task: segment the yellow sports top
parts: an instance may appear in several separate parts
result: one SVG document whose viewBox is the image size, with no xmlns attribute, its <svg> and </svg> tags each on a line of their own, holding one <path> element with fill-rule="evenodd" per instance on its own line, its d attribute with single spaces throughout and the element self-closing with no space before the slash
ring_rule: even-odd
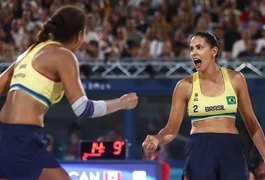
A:
<svg viewBox="0 0 265 180">
<path fill-rule="evenodd" d="M 60 43 L 54 41 L 48 40 L 50 41 L 43 42 L 38 44 L 32 49 L 28 52 L 25 55 L 16 66 L 14 70 L 13 76 L 11 82 L 9 91 L 18 90 L 19 90 L 23 91 L 31 96 L 41 103 L 48 107 L 49 106 L 58 102 L 63 98 L 64 92 L 63 86 L 61 82 L 57 82 L 53 80 L 50 79 L 37 71 L 32 65 L 32 60 L 36 54 L 37 53 L 45 46 L 49 44 L 58 44 Z"/>
<path fill-rule="evenodd" d="M 193 76 L 193 81 L 192 94 L 188 103 L 188 114 L 193 122 L 217 117 L 224 117 L 235 118 L 237 111 L 238 104 L 237 103 L 237 96 L 232 85 L 226 69 L 225 68 L 221 68 L 221 70 L 223 77 L 225 89 L 223 93 L 220 95 L 212 97 L 208 96 L 204 96 L 201 91 L 200 85 L 199 76 L 198 72 L 194 73 Z"/>
</svg>

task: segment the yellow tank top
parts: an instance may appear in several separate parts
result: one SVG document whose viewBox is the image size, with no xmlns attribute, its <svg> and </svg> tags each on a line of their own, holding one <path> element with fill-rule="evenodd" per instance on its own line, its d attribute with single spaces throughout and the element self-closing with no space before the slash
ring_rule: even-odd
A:
<svg viewBox="0 0 265 180">
<path fill-rule="evenodd" d="M 35 55 L 45 46 L 49 44 L 60 44 L 57 42 L 53 41 L 49 40 L 49 41 L 44 42 L 37 45 L 32 49 L 28 52 L 25 55 L 20 62 L 16 65 L 11 82 L 9 91 L 18 90 L 19 90 L 23 91 L 31 96 L 41 103 L 48 107 L 49 106 L 58 102 L 63 98 L 64 92 L 63 86 L 61 82 L 57 82 L 50 79 L 46 77 L 34 69 L 32 65 L 32 60 Z"/>
<path fill-rule="evenodd" d="M 223 93 L 220 95 L 213 97 L 208 96 L 204 96 L 201 91 L 200 85 L 199 76 L 198 72 L 194 73 L 193 76 L 193 81 L 192 94 L 190 99 L 188 103 L 188 114 L 193 122 L 217 117 L 224 117 L 235 118 L 237 111 L 238 104 L 237 103 L 237 97 L 235 92 L 233 88 L 227 71 L 225 68 L 221 68 L 221 71 L 223 75 L 225 89 Z"/>
</svg>

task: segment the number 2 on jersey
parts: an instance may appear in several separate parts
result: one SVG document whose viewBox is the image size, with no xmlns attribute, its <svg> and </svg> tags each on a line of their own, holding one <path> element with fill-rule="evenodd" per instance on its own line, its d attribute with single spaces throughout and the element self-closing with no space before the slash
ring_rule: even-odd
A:
<svg viewBox="0 0 265 180">
<path fill-rule="evenodd" d="M 194 113 L 197 113 L 198 111 L 198 105 L 193 105 L 193 109 Z"/>
</svg>

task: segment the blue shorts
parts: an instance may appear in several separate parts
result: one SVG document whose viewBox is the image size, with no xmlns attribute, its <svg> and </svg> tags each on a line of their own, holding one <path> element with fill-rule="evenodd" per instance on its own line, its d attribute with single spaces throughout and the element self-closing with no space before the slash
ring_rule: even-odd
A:
<svg viewBox="0 0 265 180">
<path fill-rule="evenodd" d="M 59 163 L 56 160 L 51 153 L 47 152 L 46 149 L 47 139 L 45 138 L 44 129 L 38 126 L 32 125 L 8 124 L 0 123 L 0 178 L 7 178 L 11 180 L 36 180 L 39 176 L 43 168 L 56 168 L 60 167 Z"/>
<path fill-rule="evenodd" d="M 219 133 L 198 133 L 196 134 L 192 134 L 186 146 L 186 161 L 184 167 L 183 175 L 190 180 L 248 180 L 249 173 L 247 164 L 243 150 L 243 146 L 239 135 L 235 134 Z"/>
</svg>

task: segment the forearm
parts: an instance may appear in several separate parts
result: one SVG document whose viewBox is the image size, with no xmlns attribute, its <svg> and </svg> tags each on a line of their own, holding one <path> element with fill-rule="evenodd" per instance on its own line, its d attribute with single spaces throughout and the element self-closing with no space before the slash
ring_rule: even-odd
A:
<svg viewBox="0 0 265 180">
<path fill-rule="evenodd" d="M 110 114 L 114 112 L 118 111 L 125 108 L 125 104 L 124 102 L 119 99 L 121 98 L 115 98 L 117 99 L 107 100 L 105 101 L 107 109 L 106 112 L 106 114 Z"/>
<path fill-rule="evenodd" d="M 260 154 L 263 158 L 265 161 L 265 143 L 264 134 L 261 128 L 259 127 L 256 131 L 254 134 L 253 132 L 252 139 Z"/>
<path fill-rule="evenodd" d="M 122 97 L 110 100 L 89 100 L 85 95 L 76 100 L 71 106 L 74 112 L 78 117 L 86 119 L 89 118 L 94 117 L 98 117 L 106 115 L 117 111 L 123 109 L 132 109 L 136 107 L 138 100 L 136 93 L 130 93 L 122 96 Z M 69 102 L 71 102 L 70 99 Z"/>
<path fill-rule="evenodd" d="M 157 135 L 154 136 L 158 139 L 160 145 L 161 144 L 166 144 L 172 141 L 176 138 L 177 133 L 176 133 L 169 129 L 165 128 L 161 129 Z"/>
<path fill-rule="evenodd" d="M 252 118 L 244 118 L 244 121 L 248 130 L 249 134 L 252 139 L 252 140 L 259 152 L 261 156 L 265 159 L 265 143 L 264 134 L 262 129 L 255 116 L 252 116 Z"/>
<path fill-rule="evenodd" d="M 111 113 L 115 112 L 123 108 L 122 104 L 123 104 L 119 99 L 107 100 L 90 100 L 85 96 L 83 96 L 81 97 L 71 105 L 74 112 L 77 116 L 84 119 L 96 117 L 104 116 Z"/>
</svg>

